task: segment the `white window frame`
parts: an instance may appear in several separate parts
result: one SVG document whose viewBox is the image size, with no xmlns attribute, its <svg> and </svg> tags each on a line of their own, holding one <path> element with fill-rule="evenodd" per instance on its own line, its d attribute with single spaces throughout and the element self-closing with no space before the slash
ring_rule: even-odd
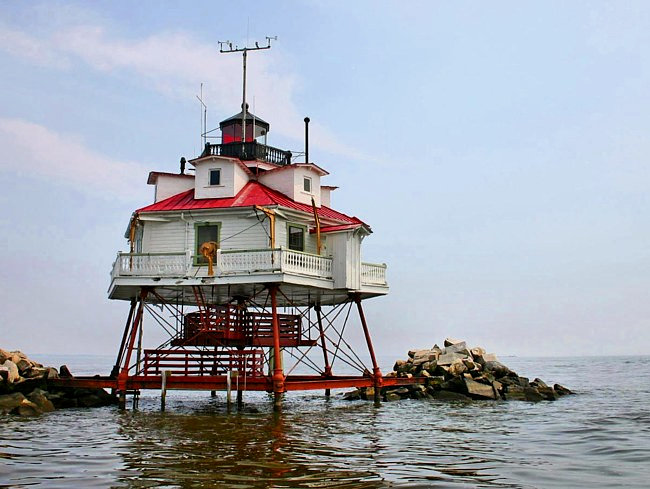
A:
<svg viewBox="0 0 650 489">
<path fill-rule="evenodd" d="M 312 178 L 307 176 L 303 176 L 303 188 L 302 190 L 307 193 L 311 194 L 312 192 L 313 185 L 312 184 Z M 307 183 L 308 181 L 309 190 L 306 190 L 305 187 Z"/>
</svg>

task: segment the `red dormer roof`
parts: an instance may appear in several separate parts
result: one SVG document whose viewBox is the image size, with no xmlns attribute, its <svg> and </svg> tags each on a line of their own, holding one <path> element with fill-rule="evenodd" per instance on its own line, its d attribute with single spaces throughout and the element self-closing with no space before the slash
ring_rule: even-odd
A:
<svg viewBox="0 0 650 489">
<path fill-rule="evenodd" d="M 136 213 L 176 211 L 186 211 L 206 209 L 231 208 L 261 206 L 278 206 L 313 214 L 312 206 L 306 204 L 295 202 L 285 195 L 256 181 L 249 181 L 235 197 L 206 199 L 194 199 L 194 188 L 137 210 Z M 316 210 L 320 218 L 338 221 L 348 224 L 366 224 L 356 217 L 345 215 L 326 206 L 322 206 Z"/>
</svg>

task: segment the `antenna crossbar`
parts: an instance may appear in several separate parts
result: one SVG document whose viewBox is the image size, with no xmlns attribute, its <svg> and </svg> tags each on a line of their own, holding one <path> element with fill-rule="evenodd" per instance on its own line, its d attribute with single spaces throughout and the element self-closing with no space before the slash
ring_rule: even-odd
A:
<svg viewBox="0 0 650 489">
<path fill-rule="evenodd" d="M 271 40 L 276 41 L 278 36 L 266 36 L 266 40 L 267 44 L 261 47 L 257 41 L 254 47 L 244 46 L 246 47 L 240 47 L 230 41 L 218 41 L 220 52 L 225 53 L 242 52 L 243 56 L 243 85 L 242 108 L 242 142 L 246 142 L 246 118 L 247 114 L 246 95 L 246 69 L 247 51 L 266 50 L 271 48 Z M 253 138 L 255 137 L 253 133 Z"/>
</svg>

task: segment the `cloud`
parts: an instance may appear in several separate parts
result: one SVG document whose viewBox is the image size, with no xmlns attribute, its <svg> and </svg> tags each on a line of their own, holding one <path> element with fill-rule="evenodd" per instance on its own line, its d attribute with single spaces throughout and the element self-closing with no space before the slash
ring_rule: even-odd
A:
<svg viewBox="0 0 650 489">
<path fill-rule="evenodd" d="M 140 38 L 118 38 L 99 25 L 76 25 L 60 29 L 41 38 L 0 25 L 0 49 L 37 64 L 62 68 L 71 67 L 74 60 L 80 61 L 95 70 L 106 73 L 134 75 L 145 85 L 169 97 L 180 99 L 194 99 L 200 84 L 204 82 L 204 94 L 211 113 L 230 113 L 238 109 L 241 98 L 241 54 L 219 54 L 218 46 L 201 42 L 184 32 L 167 32 Z M 301 84 L 299 78 L 286 67 L 290 64 L 281 50 L 276 48 L 263 53 L 250 53 L 248 65 L 248 102 L 252 109 L 254 99 L 256 113 L 273 115 L 272 132 L 302 142 L 303 116 L 293 100 Z M 348 146 L 327 127 L 315 122 L 312 126 L 312 145 L 330 153 L 370 161 L 369 157 Z"/>
<path fill-rule="evenodd" d="M 0 118 L 0 146 L 3 150 L 3 156 L 0 160 L 0 172 L 33 178 L 39 178 L 60 185 L 70 186 L 87 194 L 107 198 L 117 198 L 124 201 L 130 201 L 142 191 L 142 183 L 146 180 L 147 172 L 143 165 L 133 162 L 113 160 L 95 152 L 71 136 L 58 133 L 41 125 L 18 119 Z"/>
</svg>

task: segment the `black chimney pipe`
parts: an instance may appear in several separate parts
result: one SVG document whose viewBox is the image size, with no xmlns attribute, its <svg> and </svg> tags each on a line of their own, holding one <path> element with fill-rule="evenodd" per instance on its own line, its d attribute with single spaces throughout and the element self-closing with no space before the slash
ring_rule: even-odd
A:
<svg viewBox="0 0 650 489">
<path fill-rule="evenodd" d="M 186 160 L 185 157 L 181 157 L 180 162 L 180 174 L 183 175 L 185 171 Z"/>
<path fill-rule="evenodd" d="M 309 132 L 308 127 L 310 120 L 309 116 L 304 118 L 305 126 L 305 163 L 309 163 Z"/>
</svg>

